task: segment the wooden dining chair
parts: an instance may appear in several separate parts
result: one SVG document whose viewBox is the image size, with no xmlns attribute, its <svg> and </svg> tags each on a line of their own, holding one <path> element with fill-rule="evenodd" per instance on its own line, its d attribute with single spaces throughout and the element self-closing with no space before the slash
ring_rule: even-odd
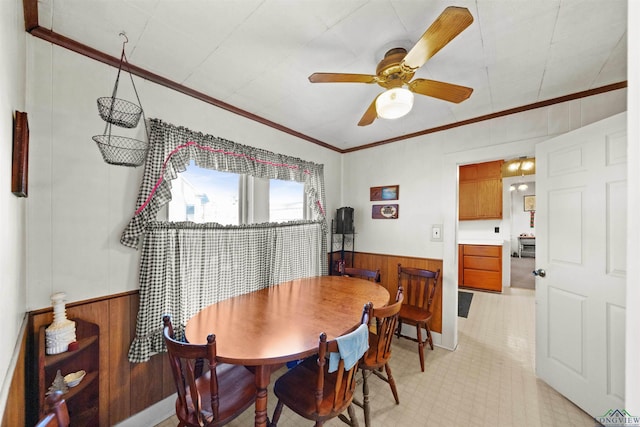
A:
<svg viewBox="0 0 640 427">
<path fill-rule="evenodd" d="M 163 334 L 169 357 L 169 361 L 174 378 L 178 396 L 176 402 L 176 414 L 179 420 L 179 427 L 212 427 L 225 425 L 237 417 L 255 402 L 256 395 L 255 376 L 243 366 L 218 363 L 216 357 L 216 344 L 215 335 L 211 334 L 207 338 L 207 344 L 199 345 L 186 343 L 175 340 L 173 329 L 169 316 L 163 316 L 164 327 Z M 204 360 L 208 360 L 208 371 L 203 373 L 197 366 Z"/>
<path fill-rule="evenodd" d="M 55 391 L 47 396 L 45 400 L 46 408 L 45 416 L 39 420 L 35 427 L 68 427 L 70 424 L 70 419 L 67 405 L 63 397 L 63 391 Z"/>
<path fill-rule="evenodd" d="M 417 342 L 421 368 L 424 373 L 424 344 L 428 342 L 429 346 L 433 351 L 433 342 L 429 323 L 432 317 L 432 309 L 433 299 L 437 289 L 440 274 L 440 270 L 435 271 L 408 267 L 403 267 L 398 263 L 398 286 L 402 286 L 404 290 L 404 301 L 399 313 L 398 319 L 397 336 L 410 339 Z M 416 338 L 402 334 L 402 324 L 412 325 L 416 327 Z M 426 331 L 426 338 L 422 340 L 422 331 L 423 327 Z"/>
<path fill-rule="evenodd" d="M 315 421 L 315 426 L 322 426 L 325 421 L 337 417 L 350 426 L 359 426 L 352 403 L 356 382 L 356 375 L 360 359 L 366 351 L 368 339 L 369 305 L 367 304 L 363 309 L 360 327 L 354 331 L 332 340 L 327 340 L 327 336 L 324 332 L 320 334 L 317 357 L 309 357 L 288 371 L 276 380 L 273 389 L 278 401 L 269 427 L 276 427 L 283 409 L 285 405 L 299 415 L 307 419 Z M 361 352 L 353 353 L 351 360 L 346 360 L 340 352 L 338 340 L 349 343 L 353 339 L 357 342 L 364 341 L 365 345 Z M 336 370 L 332 370 L 330 360 L 333 356 L 337 361 Z M 349 418 L 342 413 L 347 410 Z"/>
<path fill-rule="evenodd" d="M 389 384 L 396 403 L 399 404 L 399 398 L 394 378 L 388 362 L 391 356 L 391 345 L 393 337 L 397 327 L 398 316 L 403 302 L 403 288 L 399 286 L 396 296 L 395 303 L 382 307 L 375 308 L 371 303 L 369 313 L 371 321 L 375 320 L 375 332 L 369 332 L 369 349 L 360 361 L 359 367 L 362 372 L 363 382 L 362 386 L 363 394 L 363 401 L 359 402 L 354 398 L 353 403 L 363 408 L 364 412 L 365 426 L 370 427 L 370 416 L 369 393 L 368 377 L 373 374 Z M 382 373 L 382 368 L 384 368 L 386 375 Z"/>
<path fill-rule="evenodd" d="M 380 283 L 381 279 L 380 273 L 380 269 L 374 270 L 359 268 L 347 267 L 343 267 L 340 275 L 346 276 L 357 277 L 372 281 L 376 283 Z"/>
</svg>

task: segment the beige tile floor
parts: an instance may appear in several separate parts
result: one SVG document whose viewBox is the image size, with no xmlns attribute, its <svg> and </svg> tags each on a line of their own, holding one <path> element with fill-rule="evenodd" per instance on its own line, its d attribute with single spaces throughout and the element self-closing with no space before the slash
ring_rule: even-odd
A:
<svg viewBox="0 0 640 427">
<path fill-rule="evenodd" d="M 535 355 L 534 290 L 512 288 L 500 295 L 475 291 L 468 318 L 459 318 L 459 344 L 455 352 L 435 347 L 435 351 L 426 350 L 426 371 L 421 373 L 417 352 L 417 344 L 406 339 L 394 340 L 393 355 L 390 363 L 398 388 L 401 403 L 396 406 L 387 384 L 373 377 L 370 382 L 372 425 L 385 427 L 454 426 L 502 426 L 509 427 L 532 426 L 597 426 L 596 421 L 535 376 Z M 279 423 L 281 427 L 314 425 L 285 408 Z M 253 426 L 254 412 L 250 409 L 228 425 L 233 426 Z M 173 417 L 155 427 L 177 426 L 177 419 Z M 269 393 L 269 414 L 271 415 L 276 402 L 274 395 Z M 332 420 L 324 425 L 331 426 L 345 426 L 340 420 Z M 362 409 L 356 408 L 361 426 L 364 426 Z M 281 374 L 283 370 L 273 373 L 272 382 Z"/>
</svg>

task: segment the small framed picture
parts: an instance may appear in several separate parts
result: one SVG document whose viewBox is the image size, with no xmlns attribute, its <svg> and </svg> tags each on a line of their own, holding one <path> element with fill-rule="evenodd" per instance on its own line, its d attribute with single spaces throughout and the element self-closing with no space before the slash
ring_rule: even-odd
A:
<svg viewBox="0 0 640 427">
<path fill-rule="evenodd" d="M 536 204 L 535 195 L 526 195 L 528 196 L 524 196 L 524 211 L 535 211 L 536 209 Z"/>
<path fill-rule="evenodd" d="M 370 187 L 370 201 L 399 200 L 399 185 L 392 185 L 393 186 Z"/>
<path fill-rule="evenodd" d="M 399 204 L 391 204 L 389 205 L 372 205 L 372 219 L 398 219 L 399 208 Z"/>
</svg>

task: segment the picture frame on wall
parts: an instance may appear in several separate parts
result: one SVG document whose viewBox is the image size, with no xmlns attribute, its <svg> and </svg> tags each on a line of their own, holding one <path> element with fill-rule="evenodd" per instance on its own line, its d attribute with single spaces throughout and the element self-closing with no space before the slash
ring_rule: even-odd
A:
<svg viewBox="0 0 640 427">
<path fill-rule="evenodd" d="M 28 159 L 29 137 L 29 129 L 27 115 L 25 112 L 16 111 L 14 119 L 13 140 L 12 169 L 12 176 L 11 183 L 12 193 L 18 197 L 28 197 Z"/>
<path fill-rule="evenodd" d="M 526 195 L 523 200 L 524 202 L 524 211 L 527 212 L 535 211 L 536 209 L 536 204 L 535 195 Z"/>
<path fill-rule="evenodd" d="M 372 205 L 372 219 L 397 219 L 399 212 L 399 204 L 390 204 L 388 205 Z"/>
<path fill-rule="evenodd" d="M 399 200 L 399 185 L 393 185 L 389 186 L 371 187 L 370 189 L 370 201 Z"/>
</svg>

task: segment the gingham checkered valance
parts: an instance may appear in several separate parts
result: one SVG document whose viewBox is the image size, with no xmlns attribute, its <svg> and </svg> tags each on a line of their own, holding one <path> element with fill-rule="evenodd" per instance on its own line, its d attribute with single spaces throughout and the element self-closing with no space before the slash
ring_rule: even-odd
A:
<svg viewBox="0 0 640 427">
<path fill-rule="evenodd" d="M 325 230 L 328 230 L 324 208 L 325 200 L 323 165 L 305 161 L 294 157 L 273 153 L 265 150 L 243 145 L 221 138 L 165 123 L 159 119 L 149 119 L 149 149 L 142 181 L 137 201 L 135 214 L 123 232 L 120 240 L 123 245 L 137 248 L 141 237 L 145 232 L 149 223 L 156 220 L 158 209 L 171 200 L 171 186 L 170 181 L 176 178 L 178 173 L 185 171 L 191 159 L 200 167 L 241 174 L 248 174 L 256 177 L 285 180 L 291 180 L 303 183 L 308 205 L 312 207 L 313 220 L 320 220 Z"/>
</svg>

